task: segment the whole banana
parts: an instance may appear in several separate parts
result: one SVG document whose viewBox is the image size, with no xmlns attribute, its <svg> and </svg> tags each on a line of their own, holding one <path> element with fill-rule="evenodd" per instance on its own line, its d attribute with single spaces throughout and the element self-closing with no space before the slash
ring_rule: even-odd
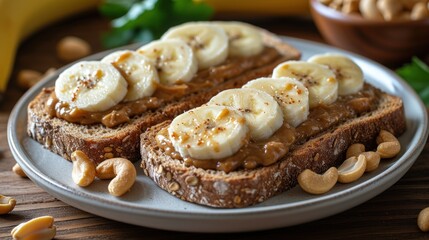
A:
<svg viewBox="0 0 429 240">
<path fill-rule="evenodd" d="M 74 14 L 94 8 L 99 4 L 100 0 L 39 0 L 35 1 L 17 0 L 0 0 L 0 59 L 0 94 L 6 90 L 7 85 L 13 65 L 16 51 L 19 44 L 22 40 L 39 29 L 58 20 Z"/>
</svg>

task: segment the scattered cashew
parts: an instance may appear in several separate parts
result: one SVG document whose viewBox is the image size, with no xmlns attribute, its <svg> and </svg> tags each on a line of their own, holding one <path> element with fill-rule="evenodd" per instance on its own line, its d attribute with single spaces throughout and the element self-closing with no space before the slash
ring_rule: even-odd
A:
<svg viewBox="0 0 429 240">
<path fill-rule="evenodd" d="M 131 188 L 135 181 L 136 177 L 136 170 L 133 164 L 128 160 L 124 158 L 112 158 L 104 161 L 99 164 L 96 169 L 96 176 L 101 179 L 113 179 L 109 184 L 108 189 L 111 195 L 116 196 L 120 196 L 127 192 Z"/>
<path fill-rule="evenodd" d="M 88 55 L 90 54 L 91 50 L 89 43 L 82 39 L 77 37 L 69 36 L 60 40 L 58 44 L 57 45 L 57 54 L 59 59 L 66 62 L 70 62 L 78 59 Z"/>
<path fill-rule="evenodd" d="M 383 130 L 381 130 L 376 140 L 378 144 L 377 151 L 381 158 L 391 158 L 395 156 L 399 153 L 401 148 L 398 140 L 394 135 L 387 131 Z"/>
<path fill-rule="evenodd" d="M 429 231 L 429 207 L 427 207 L 420 211 L 419 215 L 418 216 L 417 221 L 418 227 L 419 227 L 421 231 L 425 232 Z"/>
<path fill-rule="evenodd" d="M 429 17 L 429 4 L 427 7 L 426 4 L 424 2 L 420 2 L 416 4 L 415 4 L 411 12 L 410 17 L 413 20 L 418 20 L 422 19 L 427 18 Z"/>
<path fill-rule="evenodd" d="M 24 89 L 29 89 L 42 79 L 43 74 L 39 72 L 34 70 L 25 69 L 20 71 L 19 70 L 17 77 L 18 86 Z"/>
<path fill-rule="evenodd" d="M 383 16 L 383 17 L 386 21 L 390 21 L 397 17 L 402 10 L 403 6 L 401 2 L 397 0 L 378 0 L 377 3 L 377 5 L 378 9 Z"/>
<path fill-rule="evenodd" d="M 89 185 L 94 181 L 95 177 L 96 169 L 95 165 L 88 157 L 85 153 L 79 150 L 76 151 L 75 151 L 71 154 L 71 158 L 73 163 L 72 176 L 73 181 L 78 185 L 82 187 L 85 187 Z"/>
<path fill-rule="evenodd" d="M 425 2 L 425 0 L 400 0 L 400 1 L 404 8 L 405 9 L 409 11 L 411 11 L 413 9 L 414 5 L 420 2 Z"/>
<path fill-rule="evenodd" d="M 346 155 L 346 159 L 347 159 L 354 156 L 357 157 L 362 153 L 365 152 L 365 146 L 363 144 L 357 143 L 355 144 L 350 145 L 348 149 L 347 150 Z"/>
<path fill-rule="evenodd" d="M 6 214 L 12 211 L 14 208 L 16 204 L 16 200 L 15 199 L 11 197 L 7 197 L 2 195 L 0 195 L 0 215 L 2 214 Z"/>
<path fill-rule="evenodd" d="M 27 222 L 22 223 L 15 227 L 11 232 L 12 237 L 17 240 L 24 239 L 31 239 L 46 240 L 54 238 L 56 234 L 56 228 L 53 224 L 54 220 L 52 216 L 41 216 L 43 217 L 34 218 Z"/>
<path fill-rule="evenodd" d="M 378 153 L 371 151 L 367 151 L 369 152 L 364 152 L 360 154 L 364 156 L 366 160 L 366 167 L 365 172 L 369 172 L 373 171 L 378 168 L 380 161 L 380 156 Z"/>
<path fill-rule="evenodd" d="M 377 7 L 377 0 L 361 0 L 359 5 L 359 9 L 363 17 L 369 19 L 378 20 L 382 20 L 383 18 L 382 14 L 380 12 Z"/>
<path fill-rule="evenodd" d="M 366 167 L 366 159 L 364 155 L 359 155 L 359 157 L 351 157 L 344 161 L 338 169 L 338 182 L 343 183 L 348 183 L 353 182 L 357 180 L 364 174 Z"/>
<path fill-rule="evenodd" d="M 307 192 L 313 194 L 322 194 L 328 192 L 336 183 L 338 179 L 338 170 L 334 167 L 329 168 L 323 175 L 318 174 L 308 169 L 304 170 L 298 177 L 298 182 L 302 189 Z"/>
<path fill-rule="evenodd" d="M 17 162 L 13 167 L 12 170 L 14 173 L 21 177 L 22 177 L 26 178 L 27 176 L 25 172 L 23 170 Z"/>
</svg>

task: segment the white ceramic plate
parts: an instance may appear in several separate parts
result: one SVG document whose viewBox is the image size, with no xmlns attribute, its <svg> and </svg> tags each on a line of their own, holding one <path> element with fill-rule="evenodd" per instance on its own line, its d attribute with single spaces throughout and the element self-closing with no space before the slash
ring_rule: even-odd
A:
<svg viewBox="0 0 429 240">
<path fill-rule="evenodd" d="M 392 94 L 402 97 L 404 103 L 407 122 L 407 130 L 400 138 L 403 149 L 396 159 L 383 161 L 376 171 L 366 174 L 359 180 L 351 184 L 338 184 L 329 193 L 319 196 L 307 195 L 298 187 L 270 199 L 258 205 L 241 209 L 217 209 L 196 205 L 177 199 L 159 188 L 139 170 L 138 179 L 130 192 L 119 198 L 109 195 L 107 191 L 108 181 L 96 181 L 87 188 L 81 188 L 74 184 L 71 177 L 72 164 L 47 150 L 26 135 L 27 105 L 43 87 L 53 85 L 58 73 L 40 83 L 25 94 L 15 107 L 10 116 L 8 128 L 8 139 L 13 155 L 31 179 L 49 193 L 68 204 L 94 214 L 122 222 L 161 229 L 197 232 L 227 232 L 260 230 L 300 224 L 332 215 L 351 208 L 370 199 L 388 188 L 401 178 L 412 165 L 422 150 L 428 134 L 428 121 L 425 107 L 411 88 L 389 70 L 371 60 L 325 45 L 297 39 L 285 37 L 284 40 L 302 51 L 304 60 L 315 54 L 329 52 L 337 52 L 349 55 L 364 69 L 366 81 Z M 99 59 L 108 53 L 104 52 L 90 57 L 87 59 Z"/>
</svg>

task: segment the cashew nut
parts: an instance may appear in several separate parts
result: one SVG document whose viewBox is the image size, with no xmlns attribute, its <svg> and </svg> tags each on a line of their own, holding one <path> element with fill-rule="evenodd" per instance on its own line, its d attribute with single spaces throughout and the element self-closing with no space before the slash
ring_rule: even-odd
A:
<svg viewBox="0 0 429 240">
<path fill-rule="evenodd" d="M 357 157 L 362 153 L 365 152 L 365 146 L 363 144 L 357 143 L 355 144 L 350 145 L 348 149 L 347 150 L 346 155 L 346 159 L 347 159 L 354 156 Z"/>
<path fill-rule="evenodd" d="M 89 185 L 94 181 L 95 177 L 96 170 L 95 165 L 88 157 L 85 153 L 79 150 L 75 151 L 71 154 L 71 159 L 73 163 L 72 176 L 73 181 L 78 185 L 82 187 L 85 187 Z"/>
<path fill-rule="evenodd" d="M 343 183 L 348 183 L 353 182 L 357 180 L 364 174 L 366 167 L 366 159 L 364 155 L 359 155 L 359 157 L 351 157 L 344 161 L 338 169 L 338 182 Z"/>
<path fill-rule="evenodd" d="M 7 197 L 2 195 L 0 195 L 0 214 L 6 214 L 12 211 L 14 208 L 16 204 L 16 200 L 15 199 L 11 197 Z"/>
<path fill-rule="evenodd" d="M 66 62 L 70 62 L 78 59 L 88 55 L 90 54 L 91 50 L 89 43 L 82 39 L 77 37 L 69 36 L 60 40 L 60 41 L 57 45 L 57 54 L 59 59 Z"/>
<path fill-rule="evenodd" d="M 329 5 L 329 7 L 339 11 L 342 9 L 343 4 L 343 0 L 333 0 Z"/>
<path fill-rule="evenodd" d="M 349 14 L 354 13 L 358 13 L 359 11 L 359 4 L 360 0 L 344 0 L 344 2 L 341 11 L 344 13 Z"/>
<path fill-rule="evenodd" d="M 377 151 L 381 158 L 391 158 L 395 156 L 399 153 L 401 148 L 400 144 L 398 140 L 394 135 L 387 131 L 383 130 L 381 130 L 379 135 L 376 140 L 378 144 Z"/>
<path fill-rule="evenodd" d="M 397 0 L 378 0 L 377 5 L 378 9 L 381 13 L 386 21 L 390 21 L 397 17 L 398 15 L 402 10 L 403 6 L 401 2 Z"/>
<path fill-rule="evenodd" d="M 323 175 L 316 173 L 308 169 L 304 170 L 298 177 L 298 182 L 302 189 L 307 192 L 311 194 L 322 194 L 328 192 L 336 183 L 338 179 L 338 170 L 334 167 L 329 168 Z"/>
<path fill-rule="evenodd" d="M 24 89 L 28 89 L 35 85 L 35 84 L 41 80 L 43 75 L 40 72 L 33 70 L 24 69 L 24 70 L 19 71 L 17 77 L 18 86 Z"/>
<path fill-rule="evenodd" d="M 426 4 L 424 2 L 420 2 L 415 4 L 411 12 L 410 17 L 412 20 L 416 20 L 423 19 L 429 17 L 429 4 L 427 7 Z"/>
<path fill-rule="evenodd" d="M 366 159 L 366 167 L 365 172 L 369 172 L 373 171 L 378 168 L 380 161 L 380 156 L 378 153 L 371 151 L 367 151 L 369 152 L 364 152 L 359 155 L 363 155 Z"/>
<path fill-rule="evenodd" d="M 429 231 L 429 207 L 427 207 L 420 211 L 419 215 L 418 216 L 417 221 L 418 227 L 419 227 L 421 231 L 425 232 Z"/>
<path fill-rule="evenodd" d="M 404 8 L 405 9 L 409 11 L 411 11 L 413 9 L 414 5 L 420 2 L 425 2 L 425 0 L 400 0 L 400 1 L 402 4 Z"/>
<path fill-rule="evenodd" d="M 27 176 L 23 170 L 17 162 L 13 167 L 12 170 L 14 173 L 21 177 L 27 177 Z"/>
<path fill-rule="evenodd" d="M 101 179 L 114 179 L 108 184 L 108 189 L 111 195 L 116 196 L 120 196 L 127 192 L 131 188 L 135 181 L 136 177 L 136 170 L 133 164 L 128 160 L 124 158 L 112 158 L 102 162 L 97 166 L 96 171 L 96 176 Z"/>
<path fill-rule="evenodd" d="M 382 14 L 380 12 L 377 7 L 377 0 L 361 0 L 359 5 L 359 9 L 363 17 L 369 19 L 378 20 L 382 20 L 383 18 Z"/>
<path fill-rule="evenodd" d="M 27 222 L 22 223 L 15 227 L 11 232 L 12 237 L 17 240 L 24 239 L 29 239 L 48 240 L 54 238 L 56 234 L 56 228 L 53 224 L 54 220 L 52 216 L 41 216 L 43 217 L 34 218 Z"/>
</svg>

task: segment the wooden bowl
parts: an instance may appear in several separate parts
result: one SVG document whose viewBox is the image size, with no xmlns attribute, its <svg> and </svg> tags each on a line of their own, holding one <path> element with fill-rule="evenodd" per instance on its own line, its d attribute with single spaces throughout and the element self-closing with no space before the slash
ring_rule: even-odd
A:
<svg viewBox="0 0 429 240">
<path fill-rule="evenodd" d="M 368 57 L 384 64 L 393 66 L 410 60 L 413 55 L 423 56 L 429 53 L 429 19 L 419 20 L 401 20 L 395 21 L 373 20 L 365 19 L 359 15 L 347 15 L 326 6 L 321 3 L 317 0 L 310 0 L 310 7 L 313 18 L 319 30 L 327 42 L 338 47 L 349 50 Z"/>
</svg>

